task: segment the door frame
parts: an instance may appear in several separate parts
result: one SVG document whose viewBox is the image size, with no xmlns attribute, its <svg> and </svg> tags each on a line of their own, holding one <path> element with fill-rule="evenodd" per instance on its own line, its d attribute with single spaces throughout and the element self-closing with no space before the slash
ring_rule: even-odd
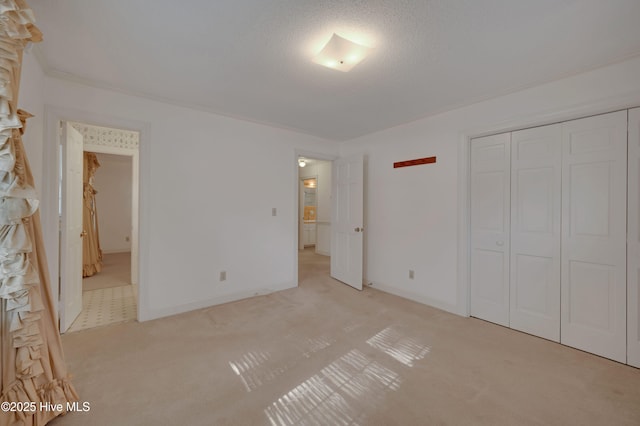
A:
<svg viewBox="0 0 640 426">
<path fill-rule="evenodd" d="M 139 201 L 139 148 L 131 149 L 91 144 L 83 143 L 83 153 L 88 152 L 117 155 L 131 158 L 131 169 L 132 173 L 131 186 L 131 192 L 132 196 L 131 203 L 131 259 L 130 279 L 134 290 L 133 293 L 136 300 L 136 304 L 138 304 L 138 283 L 139 223 L 138 207 Z M 59 264 L 64 266 L 68 254 L 67 250 L 63 250 L 61 237 L 60 243 Z M 60 236 L 64 235 L 65 214 L 69 213 L 63 211 L 60 222 Z M 60 295 L 64 292 L 65 287 L 62 283 L 62 274 L 60 274 L 60 278 L 58 282 Z M 62 192 L 60 202 L 64 203 L 64 192 Z M 59 123 L 75 123 L 70 121 L 62 121 Z M 64 165 L 60 157 L 60 169 Z M 62 306 L 59 306 L 58 314 L 60 315 Z M 74 122 L 78 124 L 89 125 L 86 123 L 82 123 Z M 114 130 L 123 130 L 114 128 Z M 61 141 L 63 144 L 67 141 Z"/>
<path fill-rule="evenodd" d="M 638 302 L 640 294 L 640 278 L 639 274 L 640 266 L 640 239 L 639 234 L 640 228 L 637 220 L 629 220 L 629 218 L 637 217 L 640 213 L 640 198 L 637 190 L 629 192 L 627 203 L 627 224 L 628 228 L 627 265 L 627 364 L 640 368 L 640 332 L 639 325 L 640 307 Z M 628 167 L 627 171 L 628 187 L 631 182 L 637 182 L 640 177 L 638 162 L 640 155 L 639 147 L 640 139 L 640 107 L 628 110 Z"/>
<path fill-rule="evenodd" d="M 300 234 L 300 222 L 299 218 L 300 212 L 300 178 L 298 162 L 298 158 L 302 156 L 306 158 L 333 162 L 340 157 L 337 155 L 327 154 L 311 151 L 299 149 L 294 149 L 293 155 L 291 163 L 293 168 L 293 174 L 294 176 L 292 188 L 294 196 L 294 202 L 292 207 L 294 212 L 294 218 L 293 225 L 295 230 L 294 232 L 293 251 L 294 256 L 293 275 L 296 286 L 299 286 L 298 275 L 299 250 Z"/>
<path fill-rule="evenodd" d="M 298 230 L 298 249 L 303 251 L 305 247 L 303 241 L 304 239 L 302 235 L 304 227 L 304 224 L 302 218 L 304 214 L 303 196 L 304 190 L 304 180 L 311 179 L 316 179 L 316 198 L 318 195 L 318 191 L 317 189 L 319 185 L 318 180 L 318 175 L 303 177 L 299 177 L 300 186 L 299 187 L 299 200 L 298 223 L 299 223 Z M 317 210 L 317 204 L 316 206 L 316 212 Z"/>
<path fill-rule="evenodd" d="M 470 223 L 470 148 L 471 140 L 475 138 L 552 124 L 638 107 L 640 103 L 640 90 L 612 97 L 573 105 L 563 108 L 556 108 L 505 121 L 472 127 L 461 132 L 458 143 L 458 230 L 457 292 L 458 296 L 455 313 L 469 318 L 470 314 Z"/>
<path fill-rule="evenodd" d="M 106 146 L 90 144 L 84 144 L 84 151 L 102 154 L 108 154 L 122 156 L 131 158 L 131 169 L 132 173 L 131 188 L 132 192 L 131 207 L 131 269 L 130 273 L 131 277 L 131 283 L 137 291 L 138 268 L 139 236 L 139 220 L 138 209 L 139 199 L 138 195 L 139 191 L 139 149 L 130 149 Z M 133 294 L 137 294 L 136 290 Z"/>
<path fill-rule="evenodd" d="M 139 133 L 138 160 L 138 210 L 137 214 L 138 230 L 138 259 L 137 284 L 138 289 L 137 304 L 137 317 L 140 322 L 150 319 L 148 304 L 147 270 L 148 260 L 148 251 L 149 231 L 148 220 L 140 221 L 139 217 L 148 217 L 149 211 L 148 195 L 144 184 L 150 181 L 149 152 L 151 125 L 148 123 L 52 105 L 45 105 L 44 125 L 43 168 L 43 180 L 41 211 L 46 252 L 49 260 L 48 264 L 51 281 L 51 290 L 53 295 L 54 313 L 57 319 L 59 315 L 59 289 L 60 235 L 61 227 L 59 214 L 59 175 L 60 149 L 59 122 L 64 121 L 85 123 L 90 125 L 135 131 Z"/>
</svg>

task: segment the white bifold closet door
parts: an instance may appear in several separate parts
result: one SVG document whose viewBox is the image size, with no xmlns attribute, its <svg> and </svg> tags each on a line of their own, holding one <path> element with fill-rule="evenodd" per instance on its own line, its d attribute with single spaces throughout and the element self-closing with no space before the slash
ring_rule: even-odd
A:
<svg viewBox="0 0 640 426">
<path fill-rule="evenodd" d="M 631 140 L 627 157 L 627 111 L 623 111 L 508 133 L 473 139 L 471 143 L 470 256 L 471 315 L 622 362 L 627 362 L 627 344 L 629 348 L 629 363 L 640 364 L 640 321 L 638 310 L 640 303 L 640 199 L 640 109 L 630 111 L 629 136 Z M 629 234 L 629 294 L 627 298 L 627 158 L 629 162 Z"/>
<path fill-rule="evenodd" d="M 628 269 L 627 281 L 628 285 L 627 322 L 627 332 L 628 336 L 627 343 L 627 363 L 636 367 L 640 367 L 640 240 L 640 119 L 640 108 L 629 110 L 628 151 L 628 241 L 627 255 Z"/>
<path fill-rule="evenodd" d="M 622 362 L 626 362 L 626 252 L 627 178 L 627 110 L 563 123 L 562 148 L 562 222 L 561 333 L 561 343 Z"/>
<path fill-rule="evenodd" d="M 556 124 L 513 132 L 511 139 L 511 239 L 510 262 L 510 327 L 522 331 L 554 341 L 560 341 L 560 250 L 561 228 L 561 144 L 562 130 L 560 124 Z"/>
<path fill-rule="evenodd" d="M 470 202 L 471 222 L 471 255 L 470 276 L 471 298 L 471 316 L 483 319 L 509 327 L 509 248 L 510 212 L 510 133 L 473 139 L 471 146 L 471 198 Z"/>
</svg>

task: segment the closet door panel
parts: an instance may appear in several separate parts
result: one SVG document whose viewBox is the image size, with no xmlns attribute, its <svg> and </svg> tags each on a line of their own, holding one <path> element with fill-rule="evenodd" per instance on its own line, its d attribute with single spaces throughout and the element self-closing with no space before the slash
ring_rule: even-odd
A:
<svg viewBox="0 0 640 426">
<path fill-rule="evenodd" d="M 627 137 L 627 111 L 613 113 L 562 123 L 562 232 L 561 311 L 561 343 L 622 362 L 626 362 L 626 261 Z"/>
<path fill-rule="evenodd" d="M 510 133 L 473 139 L 471 143 L 471 266 L 471 316 L 483 319 L 506 326 L 509 326 L 509 259 L 510 205 Z"/>
<path fill-rule="evenodd" d="M 628 137 L 628 248 L 627 254 L 628 258 L 627 278 L 628 292 L 627 310 L 628 308 L 627 322 L 627 363 L 636 367 L 640 367 L 640 250 L 640 116 L 640 108 L 629 110 Z"/>
<path fill-rule="evenodd" d="M 560 340 L 560 273 L 561 201 L 561 124 L 553 125 L 512 132 L 511 191 L 510 323 L 512 328 L 555 341 Z"/>
</svg>

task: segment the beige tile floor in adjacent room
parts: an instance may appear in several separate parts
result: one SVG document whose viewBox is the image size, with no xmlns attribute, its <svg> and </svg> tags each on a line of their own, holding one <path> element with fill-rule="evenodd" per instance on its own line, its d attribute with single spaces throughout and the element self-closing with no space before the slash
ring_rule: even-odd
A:
<svg viewBox="0 0 640 426">
<path fill-rule="evenodd" d="M 71 413 L 50 423 L 56 426 L 71 425 L 564 425 L 640 425 L 640 370 L 535 337 L 475 319 L 461 317 L 369 288 L 359 292 L 328 277 L 328 259 L 307 250 L 301 253 L 300 284 L 298 288 L 143 323 L 131 322 L 64 335 L 63 340 L 67 361 L 81 399 L 90 403 L 90 412 Z"/>
<path fill-rule="evenodd" d="M 137 314 L 136 300 L 130 278 L 131 258 L 129 253 L 103 254 L 103 268 L 98 274 L 83 279 L 83 308 L 79 316 L 68 329 L 67 333 L 128 321 L 135 321 Z"/>
</svg>

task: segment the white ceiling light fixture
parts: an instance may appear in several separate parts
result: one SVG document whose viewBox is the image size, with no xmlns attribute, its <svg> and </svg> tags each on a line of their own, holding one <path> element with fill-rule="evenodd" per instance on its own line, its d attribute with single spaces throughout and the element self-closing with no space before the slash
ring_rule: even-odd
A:
<svg viewBox="0 0 640 426">
<path fill-rule="evenodd" d="M 350 70 L 364 59 L 370 52 L 372 48 L 353 42 L 334 33 L 331 38 L 317 55 L 313 58 L 313 62 L 339 71 L 346 72 Z"/>
<path fill-rule="evenodd" d="M 305 167 L 306 165 L 306 160 L 303 158 L 299 158 L 298 163 L 300 168 L 301 167 Z"/>
</svg>

